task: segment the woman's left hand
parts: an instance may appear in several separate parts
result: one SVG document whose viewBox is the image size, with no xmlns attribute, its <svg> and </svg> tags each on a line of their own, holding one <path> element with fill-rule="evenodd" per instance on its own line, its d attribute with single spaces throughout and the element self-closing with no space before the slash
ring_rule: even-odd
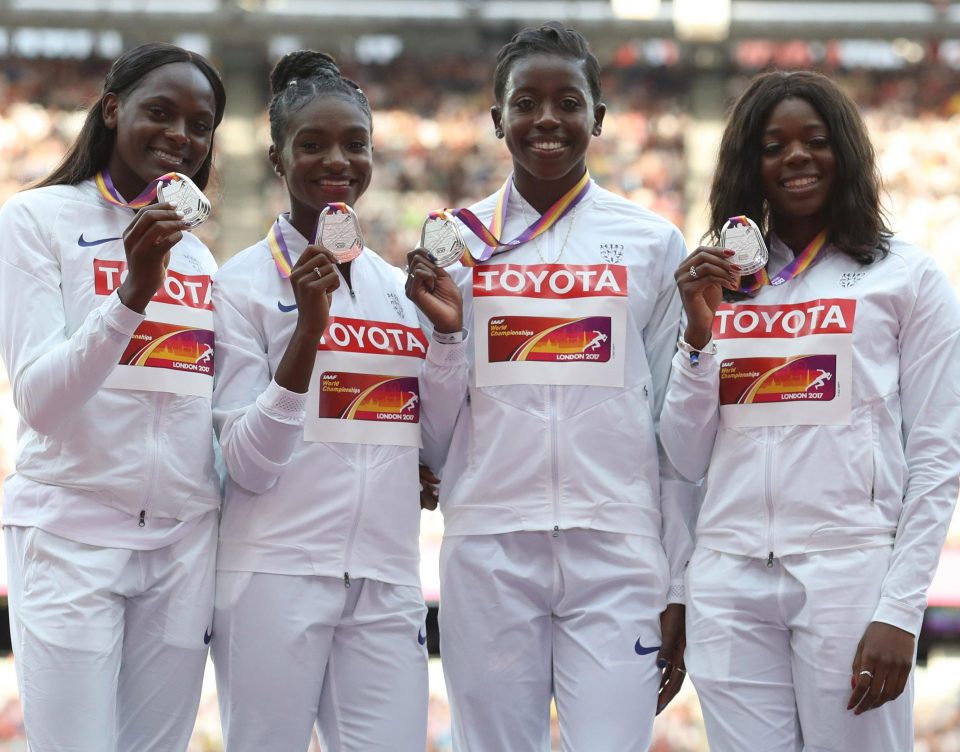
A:
<svg viewBox="0 0 960 752">
<path fill-rule="evenodd" d="M 685 641 L 685 606 L 681 604 L 669 604 L 660 616 L 662 643 L 658 656 L 658 665 L 662 670 L 656 713 L 659 714 L 677 694 L 684 680 L 686 673 L 684 661 Z"/>
<path fill-rule="evenodd" d="M 407 297 L 425 314 L 438 333 L 453 333 L 462 331 L 462 297 L 458 286 L 444 269 L 436 265 L 423 248 L 416 248 L 407 255 L 408 273 L 405 289 Z"/>
<path fill-rule="evenodd" d="M 906 685 L 913 663 L 915 639 L 912 634 L 889 624 L 871 621 L 858 645 L 852 668 L 852 692 L 849 699 L 847 709 L 853 709 L 856 715 L 878 707 L 900 696 Z"/>
<path fill-rule="evenodd" d="M 432 511 L 437 509 L 439 497 L 439 488 L 440 480 L 425 464 L 419 464 L 420 493 L 420 507 L 425 510 Z"/>
</svg>

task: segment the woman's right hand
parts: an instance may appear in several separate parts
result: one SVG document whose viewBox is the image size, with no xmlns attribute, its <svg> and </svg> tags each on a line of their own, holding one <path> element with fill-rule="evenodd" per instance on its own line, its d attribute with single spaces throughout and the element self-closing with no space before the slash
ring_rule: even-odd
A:
<svg viewBox="0 0 960 752">
<path fill-rule="evenodd" d="M 716 311 L 721 302 L 724 289 L 735 291 L 740 287 L 740 267 L 729 260 L 735 251 L 709 246 L 700 246 L 684 260 L 674 273 L 687 319 L 687 325 L 683 339 L 696 350 L 705 347 L 711 339 L 713 322 Z"/>
<path fill-rule="evenodd" d="M 147 305 L 163 284 L 171 248 L 182 239 L 187 224 L 171 203 L 160 203 L 141 208 L 122 235 L 127 263 L 127 275 L 118 290 L 118 295 L 125 306 L 139 313 L 143 313 Z"/>
<path fill-rule="evenodd" d="M 291 271 L 290 280 L 298 310 L 298 319 L 294 336 L 299 336 L 311 342 L 314 347 L 318 344 L 328 324 L 330 306 L 333 292 L 340 286 L 340 280 L 337 270 L 337 259 L 329 250 L 317 245 L 309 245 L 300 257 Z"/>
</svg>

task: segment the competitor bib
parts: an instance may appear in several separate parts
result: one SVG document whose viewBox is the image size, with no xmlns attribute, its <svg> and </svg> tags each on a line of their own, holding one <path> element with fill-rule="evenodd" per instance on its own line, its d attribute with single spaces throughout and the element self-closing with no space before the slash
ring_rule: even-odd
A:
<svg viewBox="0 0 960 752">
<path fill-rule="evenodd" d="M 852 379 L 852 341 L 856 301 L 845 299 L 818 299 L 797 304 L 774 305 L 726 304 L 720 306 L 714 319 L 713 336 L 717 343 L 720 362 L 720 413 L 725 424 L 734 427 L 796 425 L 850 425 Z"/>
<path fill-rule="evenodd" d="M 331 317 L 318 349 L 307 400 L 304 438 L 308 441 L 379 444 L 420 447 L 420 400 L 418 375 L 427 351 L 427 341 L 421 329 L 396 323 Z"/>
<path fill-rule="evenodd" d="M 212 394 L 214 366 L 214 340 L 211 295 L 211 279 L 209 275 L 189 275 L 167 270 L 163 284 L 146 308 L 146 319 L 141 322 L 124 351 L 116 367 L 102 385 L 108 388 L 164 392 L 209 398 Z M 126 275 L 126 262 L 94 259 L 95 294 L 106 296 L 114 293 Z"/>
<path fill-rule="evenodd" d="M 479 387 L 514 384 L 584 385 L 622 387 L 624 383 L 624 352 L 627 316 L 627 269 L 618 265 L 502 264 L 473 267 L 473 279 L 476 383 Z"/>
</svg>

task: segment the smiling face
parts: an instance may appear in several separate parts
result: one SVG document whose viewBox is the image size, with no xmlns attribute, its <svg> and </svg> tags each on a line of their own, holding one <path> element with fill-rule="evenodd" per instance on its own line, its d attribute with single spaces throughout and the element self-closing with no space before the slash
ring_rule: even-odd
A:
<svg viewBox="0 0 960 752">
<path fill-rule="evenodd" d="M 173 170 L 193 178 L 208 156 L 212 143 L 216 113 L 216 100 L 212 86 L 200 70 L 191 63 L 179 62 L 160 66 L 146 75 L 129 91 L 120 96 L 111 93 L 104 96 L 102 110 L 105 125 L 117 133 L 108 167 L 113 183 L 122 196 L 130 200 L 142 191 L 150 181 Z"/>
<path fill-rule="evenodd" d="M 770 205 L 773 223 L 778 235 L 789 244 L 792 238 L 803 245 L 826 226 L 828 205 L 836 176 L 837 162 L 828 126 L 813 106 L 804 99 L 793 97 L 783 100 L 773 108 L 761 136 L 760 179 L 762 193 Z"/>
<path fill-rule="evenodd" d="M 502 129 L 506 144 L 513 158 L 515 184 L 523 196 L 536 206 L 546 200 L 558 198 L 581 178 L 585 169 L 585 157 L 592 133 L 600 129 L 605 111 L 605 105 L 593 101 L 582 61 L 553 54 L 535 54 L 517 60 L 509 72 L 502 101 L 491 110 L 495 128 Z"/>
<path fill-rule="evenodd" d="M 344 202 L 352 207 L 369 186 L 372 174 L 372 137 L 369 117 L 359 104 L 340 94 L 328 94 L 313 100 L 290 116 L 283 145 L 271 145 L 269 155 L 275 170 L 285 181 L 290 198 L 291 222 L 307 238 L 315 223 L 318 212 L 328 203 Z"/>
</svg>

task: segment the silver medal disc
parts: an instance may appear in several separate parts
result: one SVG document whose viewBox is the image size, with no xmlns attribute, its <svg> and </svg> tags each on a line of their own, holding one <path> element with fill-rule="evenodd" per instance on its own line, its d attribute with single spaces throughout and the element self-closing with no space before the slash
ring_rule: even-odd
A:
<svg viewBox="0 0 960 752">
<path fill-rule="evenodd" d="M 358 258 L 363 249 L 364 243 L 357 215 L 349 206 L 345 206 L 346 212 L 327 205 L 320 214 L 317 232 L 316 243 L 332 252 L 340 264 Z"/>
<path fill-rule="evenodd" d="M 735 255 L 729 260 L 741 267 L 742 274 L 746 275 L 753 274 L 765 267 L 768 260 L 768 251 L 758 227 L 751 219 L 739 217 L 730 219 L 721 231 L 720 240 L 721 247 L 734 251 Z M 745 219 L 747 224 L 741 223 Z"/>
<path fill-rule="evenodd" d="M 198 187 L 186 176 L 176 173 L 169 183 L 161 183 L 157 185 L 157 197 L 159 202 L 172 204 L 179 211 L 183 213 L 183 219 L 187 224 L 188 229 L 194 229 L 204 222 L 211 213 L 211 204 Z"/>
<path fill-rule="evenodd" d="M 422 226 L 420 246 L 428 252 L 436 264 L 441 267 L 447 267 L 459 261 L 463 254 L 466 247 L 462 236 L 454 221 L 445 217 L 427 217 Z"/>
</svg>

